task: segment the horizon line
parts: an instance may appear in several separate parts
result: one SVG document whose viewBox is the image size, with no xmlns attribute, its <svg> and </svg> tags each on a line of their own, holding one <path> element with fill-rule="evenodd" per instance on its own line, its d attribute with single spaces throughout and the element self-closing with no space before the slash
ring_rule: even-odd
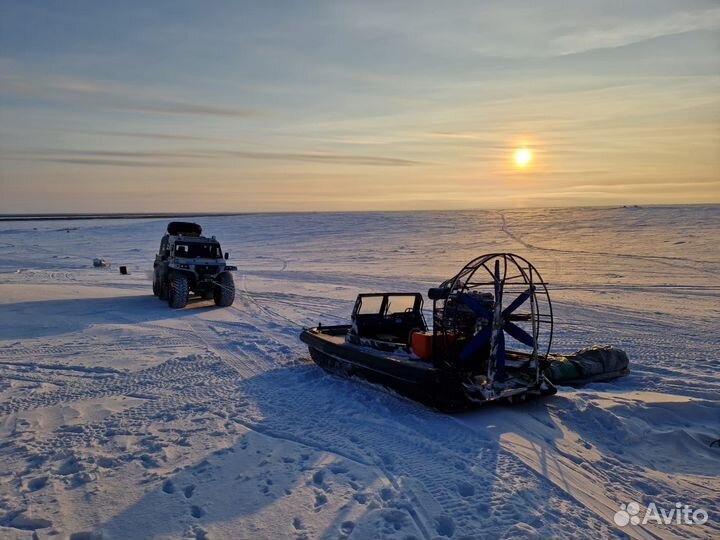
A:
<svg viewBox="0 0 720 540">
<path fill-rule="evenodd" d="M 25 221 L 47 221 L 113 219 L 143 219 L 180 217 L 184 218 L 197 217 L 223 217 L 247 215 L 317 214 L 356 214 L 398 213 L 463 212 L 491 211 L 495 212 L 513 210 L 536 209 L 550 210 L 559 209 L 581 209 L 642 208 L 706 206 L 720 206 L 720 202 L 677 203 L 654 203 L 644 204 L 640 203 L 597 205 L 555 206 L 530 206 L 503 208 L 483 208 L 449 209 L 445 208 L 431 209 L 373 210 L 301 210 L 202 212 L 108 212 L 76 213 L 72 212 L 60 213 L 41 212 L 35 213 L 0 214 L 0 222 Z"/>
</svg>

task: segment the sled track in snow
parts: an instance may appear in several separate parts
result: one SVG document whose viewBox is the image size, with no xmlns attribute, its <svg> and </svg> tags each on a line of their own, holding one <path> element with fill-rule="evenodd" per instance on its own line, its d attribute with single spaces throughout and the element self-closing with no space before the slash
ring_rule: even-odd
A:
<svg viewBox="0 0 720 540">
<path fill-rule="evenodd" d="M 643 260 L 674 267 L 681 267 L 698 272 L 715 276 L 720 275 L 718 271 L 698 267 L 681 263 L 692 263 L 708 265 L 711 261 L 698 260 L 679 257 L 627 254 L 601 251 L 573 250 L 545 247 L 529 243 L 516 233 L 511 232 L 507 223 L 507 219 L 503 212 L 499 211 L 498 213 L 502 219 L 501 230 L 509 237 L 528 249 L 535 250 L 568 254 L 588 255 L 636 260 Z"/>
<path fill-rule="evenodd" d="M 253 304 L 273 321 L 282 321 L 298 328 L 302 328 L 304 325 L 273 310 L 257 300 L 254 296 L 254 294 L 247 289 L 247 283 L 246 276 L 242 275 L 242 284 L 240 294 Z"/>
</svg>

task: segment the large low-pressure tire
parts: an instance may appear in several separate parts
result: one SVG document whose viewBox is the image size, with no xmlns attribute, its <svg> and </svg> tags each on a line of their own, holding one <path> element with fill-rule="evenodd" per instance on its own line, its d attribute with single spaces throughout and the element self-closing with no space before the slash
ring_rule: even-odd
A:
<svg viewBox="0 0 720 540">
<path fill-rule="evenodd" d="M 170 276 L 167 296 L 168 294 L 168 303 L 171 308 L 176 309 L 184 308 L 187 304 L 189 296 L 189 286 L 187 278 L 184 274 L 176 273 Z"/>
<path fill-rule="evenodd" d="M 220 307 L 227 307 L 233 304 L 235 296 L 235 287 L 232 275 L 228 272 L 222 272 L 217 277 L 213 295 L 215 304 Z"/>
</svg>

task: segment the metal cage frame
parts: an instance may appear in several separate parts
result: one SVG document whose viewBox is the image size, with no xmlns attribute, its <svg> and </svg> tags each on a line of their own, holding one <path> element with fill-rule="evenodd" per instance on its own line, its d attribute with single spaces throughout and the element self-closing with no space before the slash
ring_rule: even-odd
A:
<svg viewBox="0 0 720 540">
<path fill-rule="evenodd" d="M 552 305 L 546 283 L 535 267 L 524 257 L 510 253 L 493 253 L 480 256 L 467 263 L 456 275 L 442 283 L 433 296 L 434 363 L 439 367 L 469 374 L 477 371 L 478 366 L 471 363 L 481 348 L 489 346 L 487 365 L 483 371 L 488 385 L 504 378 L 507 353 L 528 356 L 535 369 L 535 381 L 541 380 L 540 359 L 546 359 L 551 349 L 554 325 Z M 505 348 L 505 333 L 526 346 L 531 351 L 517 351 Z M 463 325 L 463 315 L 467 318 L 471 312 L 483 325 L 472 330 L 472 336 L 468 339 L 469 328 Z M 482 293 L 492 295 L 492 308 L 477 300 Z M 529 313 L 518 314 L 514 311 L 529 300 Z M 529 323 L 528 331 L 520 326 L 516 322 Z M 512 302 L 505 302 L 508 293 L 512 293 Z"/>
</svg>

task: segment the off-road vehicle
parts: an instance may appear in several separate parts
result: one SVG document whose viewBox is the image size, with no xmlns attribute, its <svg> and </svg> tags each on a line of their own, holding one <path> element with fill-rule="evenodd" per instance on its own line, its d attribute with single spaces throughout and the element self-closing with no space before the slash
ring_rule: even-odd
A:
<svg viewBox="0 0 720 540">
<path fill-rule="evenodd" d="M 162 238 L 159 251 L 154 260 L 153 293 L 162 300 L 167 300 L 171 308 L 182 308 L 186 306 L 191 292 L 199 295 L 204 299 L 213 299 L 217 306 L 225 307 L 233 304 L 235 293 L 234 281 L 231 272 L 238 269 L 234 266 L 227 265 L 228 253 L 223 253 L 220 245 L 213 235 L 209 238 L 202 236 L 202 228 L 199 224 L 184 222 L 170 222 L 167 228 L 167 232 Z"/>
</svg>

